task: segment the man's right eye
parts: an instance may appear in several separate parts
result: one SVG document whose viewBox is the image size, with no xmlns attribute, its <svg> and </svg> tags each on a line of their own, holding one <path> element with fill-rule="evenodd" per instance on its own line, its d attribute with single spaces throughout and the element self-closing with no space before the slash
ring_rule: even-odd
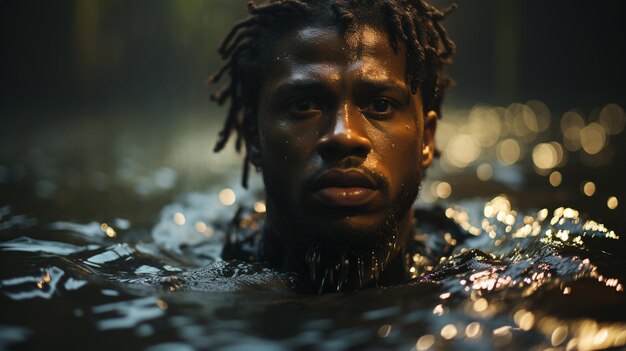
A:
<svg viewBox="0 0 626 351">
<path fill-rule="evenodd" d="M 306 113 L 317 112 L 321 111 L 321 108 L 316 102 L 309 98 L 300 98 L 293 100 L 289 103 L 289 107 L 290 111 L 298 113 Z"/>
</svg>

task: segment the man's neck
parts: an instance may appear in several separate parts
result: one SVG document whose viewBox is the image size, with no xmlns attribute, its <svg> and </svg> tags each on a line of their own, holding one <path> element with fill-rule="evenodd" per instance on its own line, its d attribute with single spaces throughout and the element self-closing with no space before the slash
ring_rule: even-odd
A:
<svg viewBox="0 0 626 351">
<path fill-rule="evenodd" d="M 309 290 L 320 293 L 352 291 L 358 289 L 367 287 L 395 285 L 407 281 L 409 277 L 406 266 L 404 249 L 408 238 L 413 228 L 413 215 L 408 215 L 399 223 L 396 242 L 387 247 L 357 252 L 346 250 L 326 250 L 314 245 L 304 248 L 296 243 L 290 243 L 282 233 L 294 233 L 296 229 L 292 228 L 280 228 L 269 218 L 264 232 L 261 255 L 274 267 L 299 273 L 308 283 Z"/>
</svg>

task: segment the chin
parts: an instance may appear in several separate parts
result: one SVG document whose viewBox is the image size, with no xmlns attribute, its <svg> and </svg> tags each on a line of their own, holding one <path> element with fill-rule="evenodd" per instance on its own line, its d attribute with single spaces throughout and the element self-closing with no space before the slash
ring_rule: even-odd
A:
<svg viewBox="0 0 626 351">
<path fill-rule="evenodd" d="M 377 251 L 394 244 L 398 238 L 398 222 L 395 217 L 387 213 L 381 214 L 354 215 L 331 219 L 317 217 L 303 220 L 302 224 L 303 234 L 306 238 L 307 244 L 323 249 L 328 252 L 357 253 Z"/>
</svg>

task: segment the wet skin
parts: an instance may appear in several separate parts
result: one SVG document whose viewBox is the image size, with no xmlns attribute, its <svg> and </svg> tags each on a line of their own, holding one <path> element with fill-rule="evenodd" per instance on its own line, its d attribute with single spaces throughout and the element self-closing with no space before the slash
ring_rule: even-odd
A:
<svg viewBox="0 0 626 351">
<path fill-rule="evenodd" d="M 298 248 L 298 228 L 294 228 L 294 222 L 303 223 L 338 236 L 372 232 L 384 225 L 392 208 L 399 212 L 395 217 L 394 243 L 404 243 L 412 224 L 411 204 L 416 196 L 420 172 L 432 163 L 437 115 L 433 112 L 424 113 L 420 93 L 412 94 L 406 80 L 406 58 L 404 47 L 394 52 L 385 33 L 366 26 L 343 39 L 335 27 L 305 27 L 285 35 L 275 45 L 272 65 L 261 84 L 258 111 L 258 134 L 252 154 L 253 162 L 262 167 L 267 192 L 268 222 L 297 256 L 304 254 Z M 398 209 L 399 202 L 408 201 L 408 205 Z M 285 211 L 297 220 L 286 220 Z M 391 255 L 396 255 L 401 245 Z M 413 188 L 415 194 L 407 194 Z"/>
</svg>

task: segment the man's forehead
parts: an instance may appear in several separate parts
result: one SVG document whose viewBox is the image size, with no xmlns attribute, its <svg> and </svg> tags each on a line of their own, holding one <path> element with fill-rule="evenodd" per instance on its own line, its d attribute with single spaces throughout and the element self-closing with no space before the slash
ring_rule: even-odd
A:
<svg viewBox="0 0 626 351">
<path fill-rule="evenodd" d="M 333 26 L 306 26 L 285 35 L 277 43 L 274 49 L 272 66 L 266 74 L 266 82 L 273 86 L 287 84 L 287 86 L 304 84 L 304 82 L 323 81 L 327 83 L 345 81 L 349 76 L 351 84 L 364 84 L 381 89 L 388 87 L 410 90 L 406 80 L 406 56 L 404 50 L 397 52 L 393 49 L 385 33 L 371 27 L 365 26 L 359 30 L 344 34 Z"/>
<path fill-rule="evenodd" d="M 305 62 L 345 59 L 351 61 L 364 56 L 376 57 L 386 59 L 398 54 L 392 48 L 386 33 L 370 26 L 362 26 L 357 29 L 343 33 L 335 26 L 308 25 L 300 28 L 283 36 L 277 42 L 274 49 L 274 57 L 276 61 L 286 58 L 296 59 Z"/>
</svg>

